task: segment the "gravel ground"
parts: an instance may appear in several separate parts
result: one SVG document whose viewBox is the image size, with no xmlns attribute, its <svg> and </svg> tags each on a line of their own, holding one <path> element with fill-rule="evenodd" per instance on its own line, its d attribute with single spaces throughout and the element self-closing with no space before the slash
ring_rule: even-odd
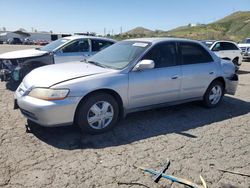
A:
<svg viewBox="0 0 250 188">
<path fill-rule="evenodd" d="M 158 170 L 168 158 L 172 161 L 167 173 L 188 179 L 200 184 L 199 175 L 203 176 L 209 187 L 226 187 L 230 185 L 237 187 L 250 187 L 250 178 L 238 175 L 218 171 L 218 169 L 225 169 L 250 174 L 250 67 L 250 63 L 244 62 L 241 68 L 238 90 L 236 96 L 225 96 L 223 103 L 215 109 L 205 109 L 198 103 L 192 103 L 171 107 L 130 114 L 125 120 L 120 121 L 115 129 L 102 135 L 93 136 L 81 134 L 80 130 L 75 126 L 52 128 L 47 128 L 36 126 L 31 126 L 31 133 L 26 133 L 25 128 L 26 120 L 18 110 L 13 110 L 13 91 L 7 89 L 5 83 L 0 83 L 0 126 L 0 187 L 89 187 L 93 188 L 98 187 L 144 187 L 137 185 L 118 185 L 118 182 L 134 182 L 143 184 L 148 187 L 184 187 L 163 179 L 157 184 L 153 182 L 150 175 L 138 170 L 139 166 L 149 167 Z M 12 46 L 0 45 L 0 53 L 22 48 L 28 48 L 31 46 Z"/>
</svg>

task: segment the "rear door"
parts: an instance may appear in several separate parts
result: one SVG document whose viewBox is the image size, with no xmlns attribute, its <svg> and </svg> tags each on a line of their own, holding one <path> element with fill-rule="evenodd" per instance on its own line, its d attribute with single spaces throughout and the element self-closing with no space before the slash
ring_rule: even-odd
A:
<svg viewBox="0 0 250 188">
<path fill-rule="evenodd" d="M 79 39 L 70 42 L 66 44 L 57 51 L 54 55 L 55 64 L 56 63 L 62 63 L 76 61 L 81 61 L 89 57 L 90 55 L 90 49 L 89 40 L 87 39 Z"/>
<path fill-rule="evenodd" d="M 225 54 L 227 54 L 230 59 L 233 60 L 236 58 L 238 58 L 238 60 L 240 59 L 241 55 L 241 51 L 236 45 L 236 44 L 229 42 L 224 42 L 223 47 L 224 51 L 225 49 Z"/>
<path fill-rule="evenodd" d="M 153 69 L 141 71 L 131 71 L 129 74 L 129 104 L 130 108 L 136 108 L 146 106 L 178 100 L 179 98 L 181 83 L 181 70 L 177 60 L 176 49 L 176 43 L 172 42 L 166 42 L 154 46 L 149 51 L 142 59 L 149 59 L 155 61 L 155 68 Z"/>
<path fill-rule="evenodd" d="M 214 63 L 213 59 L 209 53 L 202 46 L 197 43 L 189 42 L 180 42 L 179 45 L 179 50 L 182 66 L 181 64 L 182 76 L 182 81 L 180 99 L 184 100 L 193 98 L 202 97 L 211 81 L 216 78 L 217 70 L 216 64 Z"/>
</svg>

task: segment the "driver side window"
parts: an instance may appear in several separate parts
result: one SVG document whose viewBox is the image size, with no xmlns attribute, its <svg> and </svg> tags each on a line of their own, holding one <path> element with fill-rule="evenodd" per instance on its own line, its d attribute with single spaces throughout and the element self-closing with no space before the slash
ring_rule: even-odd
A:
<svg viewBox="0 0 250 188">
<path fill-rule="evenodd" d="M 177 65 L 176 52 L 176 48 L 175 43 L 169 42 L 165 43 L 162 43 L 158 44 L 151 49 L 142 59 L 146 59 L 153 60 L 155 64 L 155 68 L 160 68 L 169 67 Z"/>
<path fill-rule="evenodd" d="M 73 41 L 70 43 L 62 47 L 61 50 L 64 53 L 70 53 L 85 52 L 89 52 L 89 45 L 88 40 L 84 39 L 86 40 L 77 40 Z"/>
</svg>

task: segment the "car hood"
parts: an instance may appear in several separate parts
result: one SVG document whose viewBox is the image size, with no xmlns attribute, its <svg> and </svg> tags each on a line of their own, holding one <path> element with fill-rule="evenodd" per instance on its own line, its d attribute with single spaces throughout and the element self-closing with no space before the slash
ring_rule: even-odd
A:
<svg viewBox="0 0 250 188">
<path fill-rule="evenodd" d="M 240 47 L 250 47 L 250 44 L 248 43 L 242 43 L 237 45 Z"/>
<path fill-rule="evenodd" d="M 1 54 L 0 55 L 0 59 L 10 59 L 25 58 L 32 57 L 41 56 L 49 52 L 45 51 L 43 51 L 35 49 L 27 49 L 25 50 L 21 50 L 9 52 Z"/>
<path fill-rule="evenodd" d="M 88 76 L 95 75 L 112 71 L 112 69 L 104 68 L 94 65 L 82 62 L 72 62 L 70 63 L 55 64 L 51 65 L 45 66 L 35 69 L 32 71 L 24 78 L 23 83 L 24 84 L 26 88 L 35 87 L 50 87 L 53 85 L 69 80 Z"/>
</svg>

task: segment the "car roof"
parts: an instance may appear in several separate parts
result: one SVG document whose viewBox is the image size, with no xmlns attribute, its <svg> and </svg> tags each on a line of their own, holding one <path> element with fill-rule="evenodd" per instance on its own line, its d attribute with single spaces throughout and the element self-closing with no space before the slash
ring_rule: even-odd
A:
<svg viewBox="0 0 250 188">
<path fill-rule="evenodd" d="M 235 42 L 234 41 L 222 40 L 204 40 L 210 42 L 210 41 L 215 42 L 223 42 L 234 43 L 235 45 Z"/>
<path fill-rule="evenodd" d="M 180 38 L 165 37 L 162 37 L 158 38 L 142 38 L 128 39 L 123 41 L 128 41 L 143 42 L 147 42 L 151 43 L 155 44 L 153 43 L 172 41 L 187 42 L 196 42 L 196 43 L 199 41 L 195 40 Z"/>
<path fill-rule="evenodd" d="M 116 42 L 117 41 L 109 38 L 101 37 L 92 36 L 80 35 L 74 35 L 72 36 L 68 36 L 63 38 L 71 40 L 78 39 L 99 39 L 108 41 L 112 42 Z"/>
</svg>

